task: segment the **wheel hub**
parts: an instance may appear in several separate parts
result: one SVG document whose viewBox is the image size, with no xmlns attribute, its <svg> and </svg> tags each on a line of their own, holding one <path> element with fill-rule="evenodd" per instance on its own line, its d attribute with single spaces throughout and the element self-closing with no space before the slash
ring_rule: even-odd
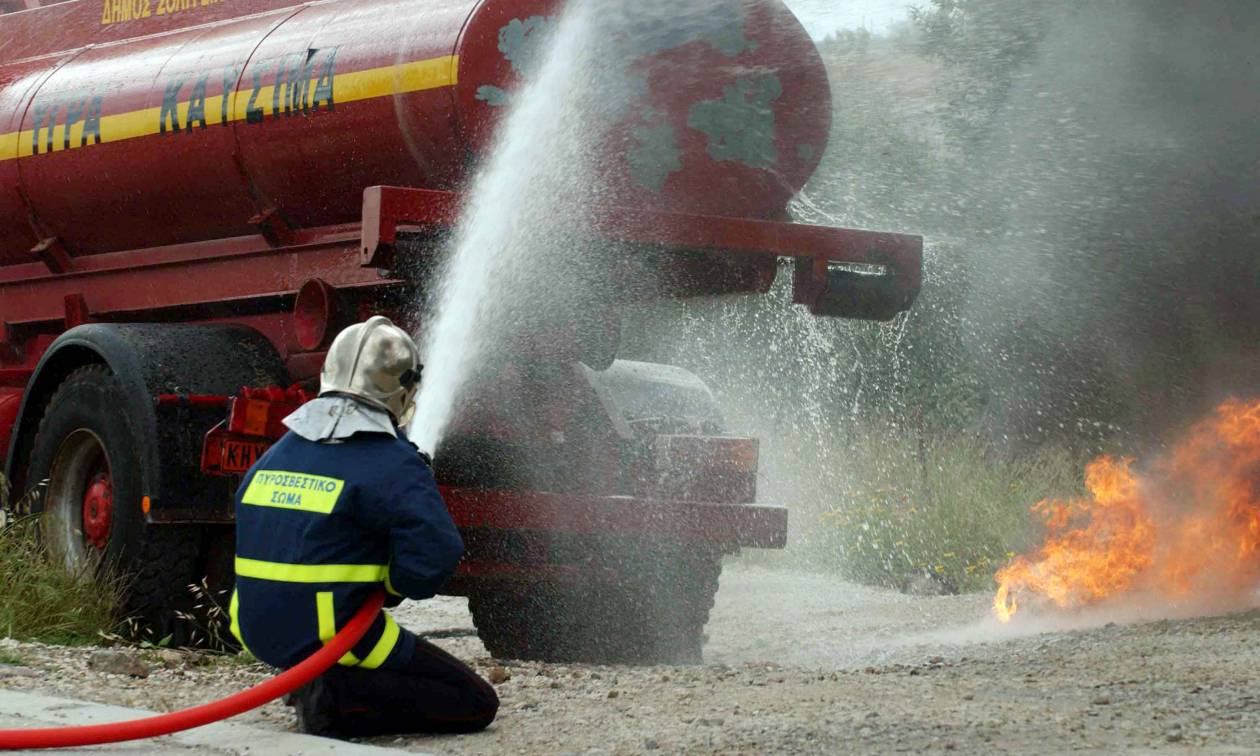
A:
<svg viewBox="0 0 1260 756">
<path fill-rule="evenodd" d="M 101 472 L 92 478 L 85 492 L 83 506 L 83 529 L 85 540 L 96 549 L 104 550 L 108 543 L 111 528 L 113 499 L 112 487 L 109 476 L 106 472 Z"/>
</svg>

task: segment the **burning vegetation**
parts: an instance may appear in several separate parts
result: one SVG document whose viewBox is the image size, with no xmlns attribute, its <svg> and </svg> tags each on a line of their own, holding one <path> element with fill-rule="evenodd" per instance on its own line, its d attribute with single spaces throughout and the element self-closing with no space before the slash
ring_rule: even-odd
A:
<svg viewBox="0 0 1260 756">
<path fill-rule="evenodd" d="M 1025 605 L 1046 605 L 1071 610 L 1128 597 L 1147 596 L 1173 606 L 1224 608 L 1241 605 L 1254 595 L 1260 583 L 1260 401 L 1229 400 L 1217 407 L 1214 413 L 1191 428 L 1165 456 L 1147 468 L 1137 467 L 1132 459 L 1101 457 L 1087 465 L 1085 479 L 1088 495 L 1080 499 L 1040 501 L 1032 510 L 1045 519 L 1046 540 L 1035 552 L 1017 557 L 997 573 L 998 590 L 994 600 L 994 613 L 1006 623 Z"/>
</svg>

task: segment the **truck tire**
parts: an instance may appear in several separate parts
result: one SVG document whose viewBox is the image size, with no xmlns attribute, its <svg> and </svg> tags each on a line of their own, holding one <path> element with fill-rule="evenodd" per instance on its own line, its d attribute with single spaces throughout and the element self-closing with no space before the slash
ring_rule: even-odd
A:
<svg viewBox="0 0 1260 756">
<path fill-rule="evenodd" d="M 119 620 L 139 637 L 183 645 L 191 629 L 180 615 L 188 616 L 194 602 L 188 586 L 194 582 L 200 547 L 200 528 L 187 526 L 156 526 L 146 523 L 142 509 L 143 485 L 140 460 L 143 445 L 153 441 L 137 437 L 125 410 L 126 400 L 120 380 L 104 365 L 90 365 L 75 370 L 62 382 L 46 406 L 33 443 L 27 478 L 28 487 L 42 486 L 35 498 L 33 510 L 41 513 L 41 533 L 47 547 L 75 570 L 94 570 L 97 577 L 119 588 Z"/>
<path fill-rule="evenodd" d="M 552 591 L 543 586 L 513 586 L 502 590 L 488 589 L 474 592 L 469 598 L 469 607 L 479 636 L 492 657 L 499 659 L 512 659 L 562 661 L 555 649 L 554 618 L 556 606 L 554 600 L 547 600 Z"/>
<path fill-rule="evenodd" d="M 702 663 L 703 629 L 708 620 L 718 586 L 721 564 L 720 554 L 690 553 L 680 546 L 655 544 L 628 558 L 619 580 L 612 585 L 569 587 L 537 586 L 530 590 L 496 591 L 488 588 L 472 593 L 469 604 L 477 631 L 488 651 L 495 657 L 570 663 L 649 665 L 664 664 L 677 665 Z"/>
<path fill-rule="evenodd" d="M 623 579 L 612 586 L 588 594 L 575 605 L 577 612 L 572 628 L 583 661 L 635 665 L 667 664 L 680 665 L 701 663 L 705 628 L 719 585 L 721 555 L 692 549 L 682 544 L 654 544 L 615 550 L 618 559 L 625 567 Z"/>
</svg>

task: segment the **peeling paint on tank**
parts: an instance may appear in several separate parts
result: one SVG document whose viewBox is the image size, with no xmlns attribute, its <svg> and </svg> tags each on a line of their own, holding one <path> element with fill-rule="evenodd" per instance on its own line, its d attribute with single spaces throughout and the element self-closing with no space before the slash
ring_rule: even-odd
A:
<svg viewBox="0 0 1260 756">
<path fill-rule="evenodd" d="M 815 146 L 811 144 L 798 144 L 796 149 L 797 155 L 801 160 L 808 161 L 813 159 L 817 153 Z"/>
<path fill-rule="evenodd" d="M 759 44 L 746 36 L 746 10 L 725 0 L 692 0 L 691 5 L 675 15 L 672 24 L 662 24 L 652 14 L 642 14 L 627 19 L 630 27 L 625 34 L 634 55 L 646 55 L 668 51 L 696 41 L 705 42 L 728 58 L 733 58 L 746 51 L 756 50 Z"/>
<path fill-rule="evenodd" d="M 778 161 L 774 142 L 775 114 L 769 104 L 781 95 L 781 83 L 775 75 L 765 75 L 741 80 L 723 89 L 724 99 L 696 103 L 690 108 L 688 125 L 709 135 L 708 153 L 717 161 L 738 161 L 757 168 L 772 168 Z M 619 59 L 634 61 L 698 42 L 707 44 L 729 59 L 758 48 L 758 42 L 746 36 L 746 11 L 723 0 L 696 0 L 697 4 L 678 16 L 674 25 L 653 24 L 636 26 L 633 13 L 628 20 L 632 31 L 619 37 Z M 660 193 L 671 175 L 683 169 L 679 135 L 665 114 L 649 106 L 642 111 L 638 124 L 631 127 L 625 155 L 631 180 L 639 188 Z M 558 20 L 556 16 L 536 16 L 513 19 L 498 30 L 498 49 L 521 79 L 533 79 Z M 629 63 L 620 82 L 620 97 L 607 93 L 598 100 L 610 106 L 598 115 L 610 124 L 621 118 L 633 103 L 647 104 L 651 96 L 647 75 Z M 475 98 L 496 109 L 512 105 L 514 94 L 498 86 L 484 85 L 477 88 Z"/>
<path fill-rule="evenodd" d="M 784 92 L 779 76 L 767 75 L 761 77 L 741 79 L 723 88 L 723 99 L 697 102 L 689 110 L 688 125 L 709 136 L 707 152 L 717 162 L 737 161 L 756 169 L 774 168 L 778 161 L 775 134 L 776 117 L 772 105 Z"/>
<path fill-rule="evenodd" d="M 632 128 L 632 136 L 636 145 L 627 152 L 631 176 L 636 185 L 660 193 L 669 175 L 682 169 L 681 154 L 674 128 L 668 122 L 650 123 L 660 117 L 655 111 L 648 109 L 643 114 L 644 124 Z"/>
<path fill-rule="evenodd" d="M 510 96 L 506 91 L 499 87 L 487 85 L 483 85 L 478 88 L 475 96 L 477 100 L 482 101 L 493 107 L 501 107 L 510 104 Z"/>
<path fill-rule="evenodd" d="M 555 27 L 556 16 L 532 16 L 523 20 L 515 18 L 500 30 L 498 48 L 511 63 L 514 70 L 526 78 L 532 77 L 536 73 L 543 58 L 544 44 Z"/>
<path fill-rule="evenodd" d="M 499 31 L 498 49 L 511 64 L 514 71 L 527 80 L 535 75 L 543 57 L 545 43 L 554 29 L 558 18 L 554 16 L 533 16 L 523 19 L 513 19 Z M 478 88 L 475 98 L 493 107 L 503 107 L 511 103 L 511 94 L 500 87 L 486 85 Z"/>
<path fill-rule="evenodd" d="M 757 42 L 748 38 L 744 33 L 744 25 L 742 17 L 738 22 L 714 29 L 707 39 L 710 44 L 726 56 L 732 58 L 746 51 L 754 51 L 758 46 Z"/>
</svg>

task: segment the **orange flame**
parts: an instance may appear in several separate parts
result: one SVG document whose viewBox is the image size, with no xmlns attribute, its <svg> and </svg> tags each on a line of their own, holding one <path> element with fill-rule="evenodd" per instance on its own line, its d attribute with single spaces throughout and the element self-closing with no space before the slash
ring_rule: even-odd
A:
<svg viewBox="0 0 1260 756">
<path fill-rule="evenodd" d="M 1089 495 L 1078 500 L 1043 500 L 1032 509 L 1044 518 L 1047 532 L 1043 545 L 1031 554 L 1016 557 L 995 575 L 999 586 L 992 606 L 998 619 L 1007 623 L 1025 600 L 1033 600 L 1069 610 L 1095 604 L 1132 592 L 1145 590 L 1173 602 L 1210 599 L 1216 603 L 1242 600 L 1260 584 L 1260 401 L 1246 402 L 1231 400 L 1220 405 L 1212 416 L 1195 426 L 1165 459 L 1143 472 L 1134 471 L 1132 459 L 1097 458 L 1086 467 L 1085 482 Z"/>
</svg>

